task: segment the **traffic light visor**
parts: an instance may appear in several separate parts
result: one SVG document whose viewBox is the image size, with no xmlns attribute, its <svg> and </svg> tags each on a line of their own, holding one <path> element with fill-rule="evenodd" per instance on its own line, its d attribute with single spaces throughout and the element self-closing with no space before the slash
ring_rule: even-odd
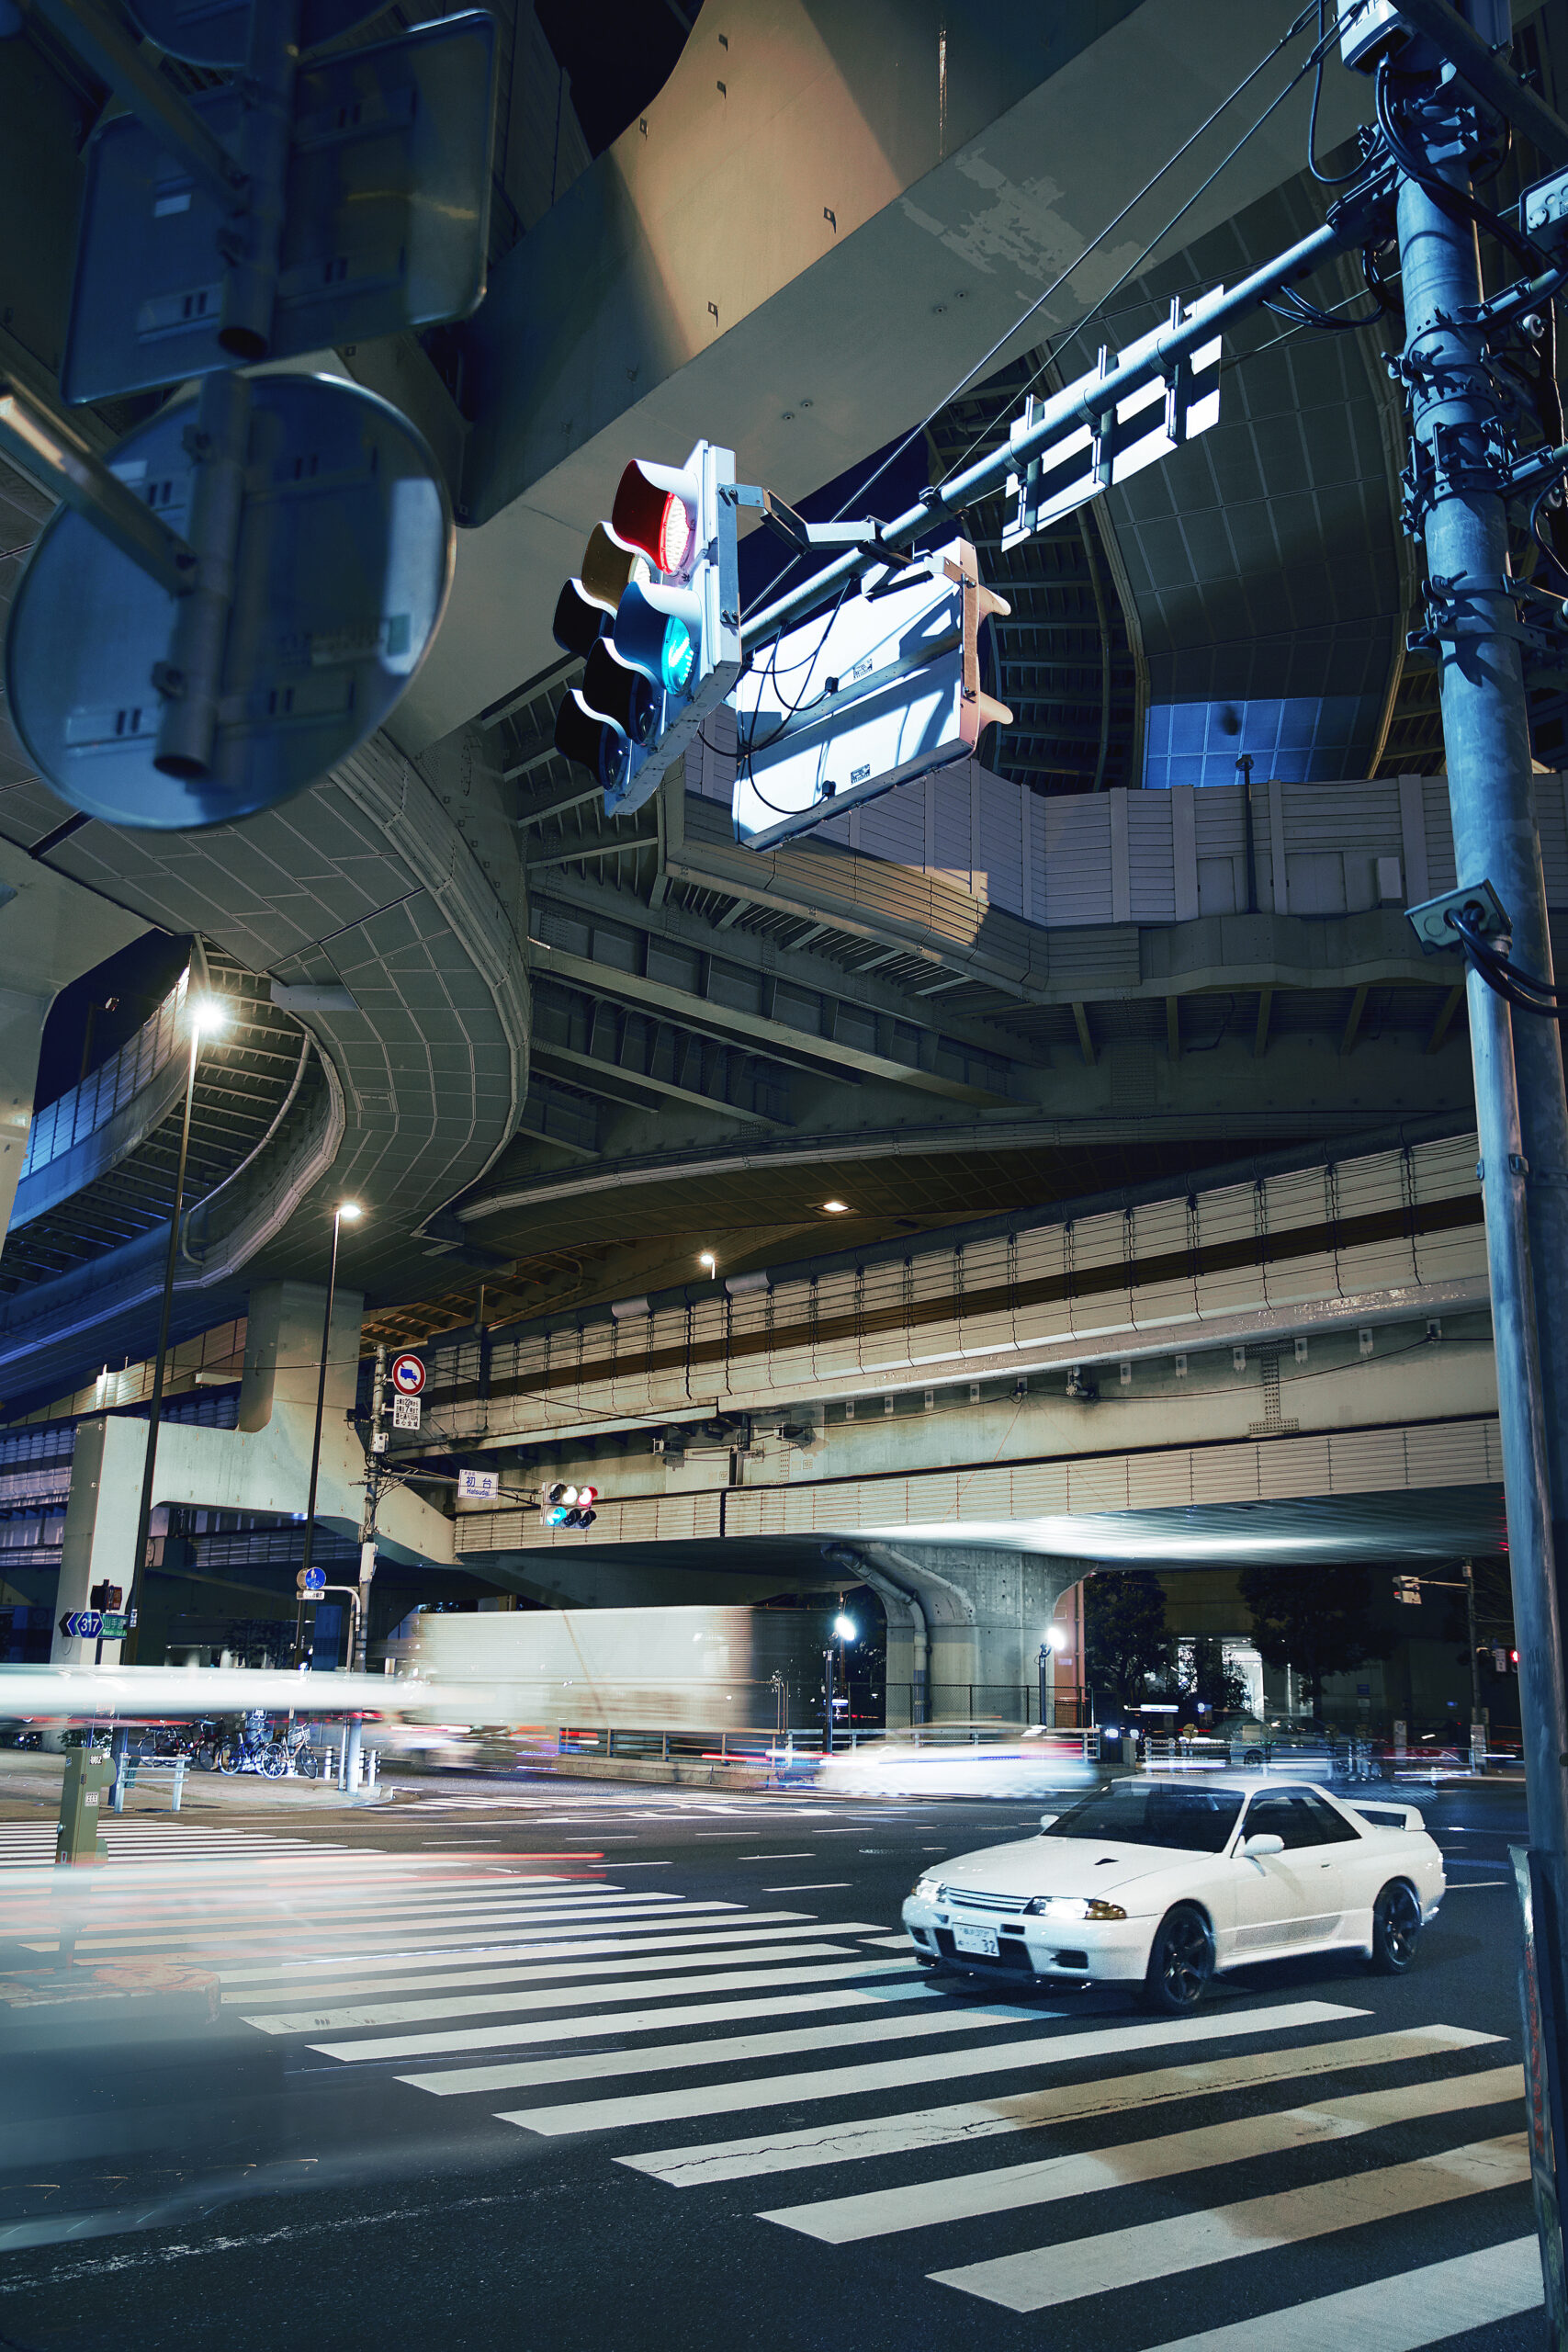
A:
<svg viewBox="0 0 1568 2352">
<path fill-rule="evenodd" d="M 635 582 L 627 588 L 617 613 L 614 634 L 616 653 L 667 695 L 680 696 L 691 686 L 696 666 L 702 634 L 701 600 L 689 590 L 641 586 Z"/>
<path fill-rule="evenodd" d="M 570 762 L 585 769 L 605 791 L 615 788 L 624 776 L 631 749 L 626 737 L 609 719 L 589 708 L 578 689 L 572 689 L 562 701 L 553 737 L 557 750 Z"/>
<path fill-rule="evenodd" d="M 678 574 L 687 570 L 695 548 L 700 485 L 696 473 L 633 460 L 624 470 L 612 513 L 612 526 L 616 537 L 640 549 L 662 573 Z"/>
<path fill-rule="evenodd" d="M 621 659 L 607 638 L 597 642 L 590 652 L 581 692 L 586 708 L 608 720 L 631 741 L 645 745 L 656 735 L 660 707 L 660 696 L 645 674 Z"/>
<path fill-rule="evenodd" d="M 638 580 L 648 582 L 652 576 L 651 561 L 618 531 L 602 523 L 595 526 L 584 551 L 579 585 L 584 597 L 613 616 L 629 582 Z"/>
<path fill-rule="evenodd" d="M 586 658 L 611 623 L 611 612 L 584 594 L 581 582 L 573 578 L 563 586 L 557 605 L 553 624 L 554 639 L 562 650 Z"/>
</svg>

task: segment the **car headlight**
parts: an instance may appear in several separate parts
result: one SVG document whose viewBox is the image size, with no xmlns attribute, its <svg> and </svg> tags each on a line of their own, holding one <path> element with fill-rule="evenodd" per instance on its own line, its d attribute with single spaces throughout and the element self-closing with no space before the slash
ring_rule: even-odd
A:
<svg viewBox="0 0 1568 2352">
<path fill-rule="evenodd" d="M 917 1881 L 911 1891 L 911 1899 L 934 1903 L 942 1899 L 942 1886 L 935 1877 L 923 1876 Z"/>
<path fill-rule="evenodd" d="M 1128 1916 L 1123 1907 L 1099 1898 L 1066 1897 L 1040 1897 L 1031 1901 L 1026 1907 L 1030 1914 L 1076 1921 L 1121 1921 Z"/>
</svg>

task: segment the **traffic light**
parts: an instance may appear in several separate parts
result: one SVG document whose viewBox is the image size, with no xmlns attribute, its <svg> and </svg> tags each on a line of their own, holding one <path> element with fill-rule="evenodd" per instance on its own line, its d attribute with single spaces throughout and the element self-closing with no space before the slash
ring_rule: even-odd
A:
<svg viewBox="0 0 1568 2352">
<path fill-rule="evenodd" d="M 597 1497 L 598 1490 L 591 1486 L 577 1487 L 558 1482 L 546 1487 L 543 1494 L 544 1523 L 551 1527 L 584 1528 L 593 1524 L 596 1515 L 592 1507 Z"/>
<path fill-rule="evenodd" d="M 610 518 L 590 535 L 581 571 L 560 592 L 554 621 L 556 642 L 586 663 L 581 685 L 569 690 L 557 718 L 556 747 L 602 786 L 607 814 L 628 813 L 642 804 L 696 734 L 704 714 L 725 697 L 739 671 L 740 646 L 733 452 L 700 442 L 681 469 L 634 460 L 624 469 Z"/>
<path fill-rule="evenodd" d="M 89 1598 L 90 1608 L 103 1613 L 118 1613 L 121 1609 L 123 1601 L 123 1588 L 105 1580 L 91 1588 Z"/>
</svg>

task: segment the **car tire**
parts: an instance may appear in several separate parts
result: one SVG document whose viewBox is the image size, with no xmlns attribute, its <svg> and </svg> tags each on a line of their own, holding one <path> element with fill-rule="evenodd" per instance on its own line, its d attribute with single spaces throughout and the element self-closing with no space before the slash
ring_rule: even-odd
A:
<svg viewBox="0 0 1568 2352">
<path fill-rule="evenodd" d="M 1406 1973 L 1413 1963 L 1422 1924 L 1420 1904 L 1406 1882 L 1392 1882 L 1382 1890 L 1373 1906 L 1372 1920 L 1373 1938 L 1369 1964 L 1373 1973 L 1391 1975 Z"/>
<path fill-rule="evenodd" d="M 1201 2000 L 1214 1972 L 1214 1949 L 1212 1930 L 1203 1914 L 1191 1905 L 1179 1905 L 1167 1914 L 1155 1933 L 1143 1991 L 1144 2005 L 1160 2015 L 1190 2015 Z"/>
</svg>

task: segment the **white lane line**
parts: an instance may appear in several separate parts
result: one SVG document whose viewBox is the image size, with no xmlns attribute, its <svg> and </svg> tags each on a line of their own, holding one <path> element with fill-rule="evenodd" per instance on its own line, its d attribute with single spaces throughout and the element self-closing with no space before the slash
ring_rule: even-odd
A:
<svg viewBox="0 0 1568 2352">
<path fill-rule="evenodd" d="M 1540 2308 L 1543 2299 L 1539 2241 L 1531 2235 L 1190 2335 L 1156 2348 L 1156 2352 L 1255 2352 L 1261 2342 L 1272 2352 L 1320 2352 L 1331 2343 L 1338 2352 L 1419 2352 L 1459 2335 Z"/>
<path fill-rule="evenodd" d="M 1503 2037 L 1437 2024 L 1406 2030 L 1359 2036 L 1283 2050 L 1260 2050 L 983 2102 L 970 2102 L 618 2157 L 618 2162 L 679 2188 L 916 2152 L 1156 2106 L 1295 2079 L 1437 2056 L 1497 2043 Z"/>
<path fill-rule="evenodd" d="M 897 1984 L 880 1989 L 875 1998 L 889 2003 L 919 2002 L 920 2011 L 878 2017 L 870 2011 L 849 2023 L 660 2044 L 640 2052 L 620 2051 L 518 2064 L 505 2064 L 399 2076 L 400 2081 L 439 2096 L 535 2087 L 764 2062 L 783 2056 L 836 2051 L 859 2045 L 920 2039 L 1040 2022 L 1039 2013 L 992 2007 L 975 2011 L 934 2010 L 929 2006 L 934 1997 L 926 1985 Z M 496 2119 L 534 2126 L 535 2110 Z M 1011 2045 L 1028 2051 L 1032 2043 Z"/>
<path fill-rule="evenodd" d="M 691 1970 L 693 1958 L 624 1962 L 566 1984 L 543 1982 L 562 1975 L 561 1970 L 543 1967 L 521 1972 L 516 1989 L 468 1995 L 440 1993 L 431 1998 L 310 2008 L 245 2017 L 243 2021 L 268 2033 L 350 2030 L 525 2010 L 532 2012 L 604 2004 L 631 1997 L 674 1997 L 712 1991 L 751 1990 L 905 1973 L 898 1962 L 856 1957 L 842 1946 L 817 1943 L 794 1953 L 741 1951 L 717 1959 L 718 1973 L 660 1974 L 661 1970 Z M 821 1961 L 823 1965 L 755 1965 L 781 1961 Z"/>
<path fill-rule="evenodd" d="M 815 1859 L 810 1849 L 739 1856 L 732 1858 L 739 1862 L 755 1862 L 798 1859 Z"/>
<path fill-rule="evenodd" d="M 1525 2182 L 1530 2178 L 1527 2135 L 1517 2132 L 1386 2168 L 1337 2177 L 1276 2194 L 929 2274 L 932 2279 L 1017 2312 L 1030 2312 L 1252 2255 L 1302 2244 L 1307 2240 Z"/>
<path fill-rule="evenodd" d="M 828 1882 L 795 1883 L 784 1886 L 774 1886 L 764 1888 L 764 1893 L 774 1894 L 784 1892 L 820 1891 L 838 1891 L 852 1885 L 852 1882 Z"/>
<path fill-rule="evenodd" d="M 614 2011 L 605 2016 L 532 2018 L 499 2027 L 310 2044 L 318 2053 L 348 2062 L 395 2060 L 556 2041 L 653 2032 L 666 2030 L 858 2007 L 879 2007 L 886 1999 L 927 1993 L 923 1984 L 907 1987 L 854 1989 L 847 1985 L 759 1999 L 705 2001 L 681 2007 Z M 844 1969 L 799 1971 L 799 1977 L 864 1977 L 867 1969 L 852 1966 Z M 774 1972 L 770 1981 L 787 1981 Z"/>
<path fill-rule="evenodd" d="M 333 1923 L 340 1948 L 352 1949 L 355 1939 L 370 1949 L 372 1938 L 383 1946 L 388 1936 L 448 1938 L 457 1928 L 510 1928 L 516 1931 L 541 1920 L 581 1925 L 592 1918 L 654 1917 L 651 1897 L 608 1905 L 590 1914 L 580 1906 L 540 1912 L 507 1909 L 477 1915 L 466 1911 L 409 1919 L 396 1914 L 378 1923 L 351 1920 Z M 215 1946 L 231 1952 L 237 1942 L 256 1951 L 258 1958 L 284 1942 L 298 1943 L 303 1922 L 281 1918 L 275 1923 L 253 1920 L 244 1929 L 209 1935 L 175 1926 L 157 1934 L 99 1932 L 79 1936 L 77 1955 L 126 1953 L 151 1949 L 204 1950 Z M 657 1917 L 667 1917 L 687 1909 L 677 1901 L 660 1898 Z M 721 1906 L 734 1912 L 744 1908 L 740 1904 Z"/>
<path fill-rule="evenodd" d="M 341 1970 L 334 1967 L 302 1975 L 297 1969 L 287 1983 L 244 1981 L 245 1972 L 217 1972 L 227 1987 L 220 1997 L 229 2004 L 293 2005 L 320 1985 L 322 1997 L 337 2001 L 399 1992 L 429 1993 L 533 1981 L 562 1974 L 577 1975 L 584 1959 L 596 1977 L 648 1969 L 689 1966 L 699 1958 L 717 1965 L 772 1957 L 845 1956 L 843 1944 L 812 1941 L 825 1934 L 855 1939 L 856 1928 L 826 1929 L 815 1923 L 806 1927 L 727 1929 L 665 1936 L 571 1939 L 559 1947 L 526 1944 L 515 1947 L 512 1964 L 476 1968 L 422 1968 L 416 1973 L 376 1975 L 363 1973 L 340 1983 Z M 468 1956 L 503 1959 L 508 1948 L 502 1947 Z M 410 1965 L 406 1959 L 373 1963 L 388 1970 Z M 631 1957 L 613 1961 L 604 1956 L 619 1952 Z M 876 1945 L 882 1939 L 861 1938 Z"/>
<path fill-rule="evenodd" d="M 1043 2204 L 1357 2135 L 1417 2118 L 1450 2114 L 1523 2098 L 1523 2069 L 1516 2065 L 1424 2084 L 1352 2095 L 1096 2150 L 762 2212 L 758 2216 L 828 2244 L 837 2245 Z"/>
<path fill-rule="evenodd" d="M 513 2112 L 501 2119 L 550 2136 L 584 2130 L 615 2129 L 818 2099 L 837 2098 L 988 2073 L 1020 2072 L 1258 2031 L 1290 2030 L 1365 2017 L 1363 2009 L 1325 2003 L 1305 2002 L 1231 2017 L 1202 2018 L 1056 2036 L 1032 2036 L 987 2048 L 862 2064 L 671 2093 L 638 2095 Z M 921 2030 L 929 2032 L 961 2029 L 976 2020 L 973 2012 L 946 2012 Z M 1010 2014 L 1021 2021 L 1042 2014 L 1019 2010 Z M 705 2054 L 723 2046 L 694 2045 Z M 443 2078 L 432 2077 L 424 2086 L 434 2087 Z"/>
<path fill-rule="evenodd" d="M 683 1904 L 678 1910 L 574 1924 L 505 1927 L 497 1940 L 486 1940 L 480 1929 L 457 1941 L 333 1952 L 304 1959 L 261 1959 L 213 1972 L 223 1984 L 275 1983 L 297 1990 L 344 1971 L 359 1973 L 415 1967 L 423 1972 L 444 1963 L 671 1948 L 682 1941 L 700 1942 L 731 1929 L 736 1936 L 772 1932 L 818 1935 L 827 1931 L 815 1915 L 795 1910 L 748 1911 L 743 1905 L 716 1902 Z M 871 1932 L 861 1923 L 849 1923 L 832 1933 Z M 798 1921 L 795 1928 L 774 1929 L 754 1922 Z"/>
<path fill-rule="evenodd" d="M 1504 1880 L 1472 1882 L 1449 1885 L 1446 1890 L 1447 1895 L 1458 1892 L 1483 1891 L 1492 1888 L 1508 1885 L 1514 1882 Z"/>
</svg>

